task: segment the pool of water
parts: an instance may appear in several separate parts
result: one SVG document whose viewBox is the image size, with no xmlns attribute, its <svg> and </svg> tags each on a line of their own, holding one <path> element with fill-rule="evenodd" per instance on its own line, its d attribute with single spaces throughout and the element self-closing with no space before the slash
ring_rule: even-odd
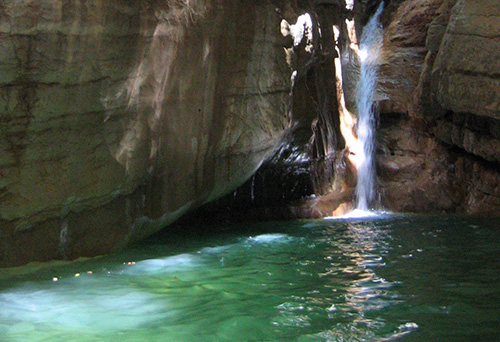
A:
<svg viewBox="0 0 500 342">
<path fill-rule="evenodd" d="M 500 221 L 496 219 L 469 218 L 453 216 L 430 216 L 381 214 L 376 216 L 256 224 L 196 227 L 185 227 L 118 254 L 68 263 L 53 263 L 0 270 L 0 341 L 317 341 L 500 341 Z"/>
</svg>

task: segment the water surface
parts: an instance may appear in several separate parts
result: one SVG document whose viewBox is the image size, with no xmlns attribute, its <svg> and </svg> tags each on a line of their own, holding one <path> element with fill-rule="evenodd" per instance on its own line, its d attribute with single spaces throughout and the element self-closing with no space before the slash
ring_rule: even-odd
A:
<svg viewBox="0 0 500 342">
<path fill-rule="evenodd" d="M 500 220 L 445 216 L 385 215 L 359 217 L 336 220 L 316 220 L 240 225 L 189 227 L 153 240 L 119 254 L 75 262 L 35 265 L 0 271 L 0 341 L 337 341 L 500 341 Z"/>
</svg>

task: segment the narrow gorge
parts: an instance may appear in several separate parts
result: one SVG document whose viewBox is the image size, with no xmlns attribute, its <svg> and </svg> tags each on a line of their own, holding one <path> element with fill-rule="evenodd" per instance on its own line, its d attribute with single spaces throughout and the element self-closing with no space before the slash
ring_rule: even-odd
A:
<svg viewBox="0 0 500 342">
<path fill-rule="evenodd" d="M 374 161 L 373 202 L 368 207 L 397 212 L 456 213 L 500 215 L 500 4 L 493 0 L 422 0 L 350 1 L 338 0 L 308 1 L 152 0 L 133 2 L 120 0 L 24 1 L 5 0 L 0 5 L 0 267 L 19 265 L 34 261 L 67 260 L 115 251 L 154 234 L 199 207 L 195 215 L 200 221 L 230 215 L 265 219 L 318 217 L 344 214 L 353 208 L 358 180 L 354 144 L 359 135 L 357 91 L 361 71 L 358 42 L 369 19 L 381 8 L 380 27 L 383 31 L 373 101 L 365 105 L 375 108 Z"/>
<path fill-rule="evenodd" d="M 0 341 L 214 342 L 465 341 L 500 341 L 500 33 L 500 0 L 0 0 Z"/>
</svg>

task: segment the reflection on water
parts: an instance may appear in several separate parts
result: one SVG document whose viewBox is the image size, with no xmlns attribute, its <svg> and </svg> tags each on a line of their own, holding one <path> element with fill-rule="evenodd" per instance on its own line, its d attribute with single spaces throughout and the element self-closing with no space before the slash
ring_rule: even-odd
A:
<svg viewBox="0 0 500 342">
<path fill-rule="evenodd" d="M 500 233 L 495 220 L 447 217 L 403 216 L 385 214 L 377 217 L 290 222 L 234 227 L 231 234 L 225 227 L 204 227 L 195 239 L 178 237 L 169 241 L 152 241 L 126 253 L 70 263 L 58 263 L 0 271 L 0 341 L 231 341 L 375 341 L 408 340 L 415 341 L 498 340 L 500 336 L 500 295 L 497 287 L 500 277 Z"/>
<path fill-rule="evenodd" d="M 388 281 L 376 274 L 377 268 L 386 266 L 384 257 L 389 253 L 391 239 L 390 232 L 385 225 L 359 221 L 359 219 L 375 218 L 376 213 L 358 211 L 353 214 L 329 220 L 343 222 L 345 228 L 339 232 L 337 226 L 332 226 L 327 229 L 334 231 L 324 235 L 325 242 L 330 246 L 324 250 L 325 259 L 331 264 L 321 276 L 326 277 L 335 283 L 342 281 L 340 289 L 343 290 L 337 300 L 338 304 L 334 304 L 328 309 L 331 318 L 335 318 L 335 313 L 340 317 L 350 317 L 348 324 L 337 324 L 333 329 L 322 332 L 318 335 L 328 340 L 343 340 L 346 336 L 350 336 L 352 331 L 362 340 L 377 340 L 376 331 L 386 329 L 386 324 L 377 316 L 372 317 L 371 313 L 381 311 L 388 306 L 393 305 L 400 300 L 397 291 L 391 290 L 397 282 Z M 407 322 L 401 325 L 392 327 L 391 332 L 383 336 L 384 340 L 401 337 L 417 328 L 417 323 Z M 334 235 L 338 237 L 334 240 L 330 240 L 329 237 Z M 338 292 L 339 286 L 332 286 Z"/>
</svg>

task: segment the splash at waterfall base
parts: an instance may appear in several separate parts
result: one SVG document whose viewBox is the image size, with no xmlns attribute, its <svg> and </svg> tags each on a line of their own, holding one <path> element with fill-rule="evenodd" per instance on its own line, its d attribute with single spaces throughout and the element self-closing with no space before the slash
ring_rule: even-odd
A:
<svg viewBox="0 0 500 342">
<path fill-rule="evenodd" d="M 498 114 L 487 112 L 495 106 L 481 96 L 477 98 L 478 108 L 468 109 L 467 113 L 459 112 L 465 105 L 458 105 L 480 91 L 489 94 L 499 88 L 483 89 L 479 87 L 491 81 L 487 75 L 469 80 L 470 72 L 462 76 L 459 71 L 449 71 L 455 65 L 465 66 L 473 72 L 482 69 L 481 58 L 465 62 L 458 50 L 456 31 L 467 32 L 469 38 L 490 52 L 489 40 L 475 37 L 474 32 L 481 29 L 475 15 L 489 21 L 495 17 L 475 1 L 451 10 L 456 1 L 419 1 L 417 6 L 411 1 L 398 6 L 390 2 L 381 17 L 385 30 L 378 81 L 386 96 L 375 99 L 381 105 L 376 137 L 375 166 L 377 173 L 378 198 L 382 209 L 407 212 L 437 212 L 497 215 L 500 211 L 499 141 Z M 284 209 L 280 207 L 279 216 L 296 217 L 340 215 L 353 208 L 357 174 L 344 141 L 322 127 L 341 127 L 328 121 L 319 109 L 318 125 L 312 125 L 315 132 L 314 151 L 328 150 L 321 145 L 325 141 L 331 141 L 336 149 L 310 156 L 309 165 L 316 191 L 313 199 L 305 193 L 303 199 Z M 338 56 L 333 46 L 323 42 L 319 55 L 325 57 L 320 65 L 312 63 L 312 67 L 296 80 L 295 88 L 300 97 L 294 97 L 294 114 L 311 112 L 311 102 L 327 103 L 324 96 L 327 91 L 333 93 L 339 88 L 316 81 L 318 73 L 335 75 L 335 68 L 328 64 Z M 348 77 L 343 77 L 347 108 L 353 108 L 354 82 Z M 471 86 L 448 84 L 448 73 L 462 82 L 469 82 Z M 332 117 L 338 117 L 336 98 L 329 98 Z M 346 47 L 346 28 L 340 25 L 340 46 Z M 318 20 L 324 28 L 337 19 L 331 21 L 319 14 Z M 491 65 L 497 65 L 498 52 L 492 52 Z M 447 33 L 443 35 L 447 25 L 452 25 Z M 451 98 L 455 94 L 463 94 L 457 99 Z M 350 63 L 342 63 L 345 68 L 350 68 Z M 491 94 L 488 99 L 496 99 L 496 95 Z M 301 58 L 309 61 L 303 52 Z M 336 16 L 330 12 L 330 19 Z M 477 103 L 471 99 L 468 103 Z M 316 93 L 309 90 L 316 88 Z"/>
<path fill-rule="evenodd" d="M 433 59 L 425 59 L 426 48 L 434 58 L 441 39 L 439 25 L 446 24 L 450 14 L 445 7 L 439 8 L 441 1 L 425 2 L 421 10 L 414 9 L 410 2 L 399 7 L 389 3 L 381 17 L 385 30 L 378 79 L 383 95 L 375 93 L 374 103 L 380 104 L 373 164 L 377 174 L 376 182 L 378 193 L 373 204 L 387 210 L 413 212 L 451 212 L 490 214 L 500 212 L 500 177 L 498 173 L 498 163 L 493 151 L 482 155 L 479 147 L 485 151 L 490 146 L 472 134 L 481 127 L 490 127 L 488 135 L 498 136 L 497 122 L 493 119 L 470 114 L 446 114 L 434 125 L 432 116 L 444 111 L 440 106 L 426 107 L 435 97 L 429 88 Z M 238 215 L 243 218 L 268 219 L 296 218 L 343 215 L 355 207 L 358 175 L 351 141 L 345 138 L 350 131 L 350 137 L 357 138 L 356 84 L 359 77 L 359 62 L 355 61 L 357 43 L 348 33 L 348 28 L 336 7 L 325 7 L 313 16 L 313 23 L 325 27 L 339 26 L 339 37 L 337 42 L 332 31 L 322 30 L 322 35 L 313 37 L 313 53 L 305 51 L 305 41 L 297 47 L 289 47 L 293 69 L 297 71 L 292 93 L 294 127 L 291 132 L 296 136 L 303 136 L 299 141 L 284 141 L 291 151 L 299 145 L 305 157 L 289 164 L 284 158 L 272 158 L 266 162 L 253 178 L 223 201 L 223 211 L 229 217 L 236 204 Z M 477 145 L 468 147 L 475 155 L 464 153 L 452 143 L 462 135 Z M 340 116 L 341 99 L 336 92 L 341 89 L 345 105 L 351 116 Z M 206 211 L 209 216 L 218 216 L 216 202 Z M 332 75 L 342 74 L 343 87 L 339 87 Z M 291 181 L 294 174 L 300 174 L 301 187 Z M 291 188 L 302 189 L 289 198 L 286 194 Z M 452 121 L 454 126 L 444 133 L 444 127 Z M 342 71 L 338 73 L 335 62 L 341 63 Z M 488 140 L 494 148 L 496 139 Z M 360 18 L 354 28 L 364 22 Z M 313 136 L 307 135 L 312 126 Z M 370 12 L 372 18 L 376 8 Z"/>
<path fill-rule="evenodd" d="M 345 19 L 345 25 L 332 25 L 334 43 L 330 57 L 333 61 L 333 69 L 335 77 L 336 109 L 330 114 L 335 116 L 331 121 L 338 124 L 338 130 L 332 137 L 339 136 L 343 140 L 341 145 L 329 137 L 323 137 L 323 165 L 331 162 L 329 169 L 334 171 L 330 187 L 325 194 L 316 200 L 312 207 L 321 216 L 334 216 L 343 215 L 354 209 L 366 211 L 372 208 L 375 202 L 375 166 L 374 162 L 375 138 L 375 116 L 374 105 L 376 98 L 381 96 L 377 89 L 377 71 L 380 60 L 380 55 L 383 39 L 383 28 L 379 21 L 385 4 L 381 2 L 375 12 L 365 26 L 358 45 L 358 36 L 355 29 L 356 24 L 354 19 Z M 326 34 L 321 30 L 320 36 Z"/>
<path fill-rule="evenodd" d="M 281 28 L 283 35 L 291 37 L 290 47 L 286 49 L 289 65 L 294 71 L 292 77 L 293 120 L 295 125 L 275 153 L 246 184 L 224 198 L 209 204 L 198 211 L 193 217 L 211 218 L 216 211 L 221 216 L 239 220 L 259 220 L 305 218 L 343 215 L 355 209 L 366 211 L 373 208 L 375 193 L 374 161 L 373 163 L 375 116 L 373 103 L 377 101 L 376 76 L 383 33 L 379 20 L 383 7 L 382 3 L 367 24 L 358 47 L 354 21 L 346 21 L 347 25 L 338 25 L 345 19 L 338 14 L 343 12 L 331 7 L 332 12 L 322 11 L 315 23 L 308 14 L 299 16 L 295 25 L 282 20 Z M 331 26 L 331 31 L 325 32 L 317 28 Z M 340 38 L 349 35 L 347 43 Z M 300 30 L 300 36 L 293 35 Z M 318 101 L 324 106 L 317 106 Z M 318 54 L 322 59 L 319 63 Z"/>
<path fill-rule="evenodd" d="M 0 88 L 0 267 L 56 259 L 70 259 L 107 253 L 164 228 L 184 214 L 229 192 L 221 209 L 229 214 L 239 204 L 241 217 L 267 219 L 340 215 L 354 206 L 358 181 L 355 140 L 358 136 L 355 69 L 360 66 L 348 59 L 356 54 L 358 34 L 350 34 L 350 28 L 362 29 L 375 12 L 378 1 L 349 1 L 353 8 L 345 8 L 346 2 L 334 0 L 304 1 L 148 1 L 77 2 L 51 1 L 23 2 L 8 0 L 1 7 Z M 378 81 L 387 97 L 380 102 L 380 119 L 376 137 L 375 161 L 377 186 L 384 209 L 402 212 L 455 212 L 492 215 L 500 213 L 500 119 L 498 77 L 500 57 L 500 4 L 495 0 L 389 0 L 381 18 L 385 31 Z M 206 211 L 209 217 L 217 217 L 220 207 Z M 246 185 L 232 191 L 249 178 Z M 336 82 L 342 76 L 342 88 Z"/>
<path fill-rule="evenodd" d="M 331 121 L 338 124 L 338 131 L 333 136 L 339 136 L 343 140 L 341 145 L 330 139 L 326 139 L 328 148 L 324 148 L 324 162 L 333 164 L 329 169 L 334 170 L 333 179 L 330 183 L 330 187 L 326 193 L 314 202 L 313 207 L 320 216 L 334 216 L 343 215 L 354 209 L 365 211 L 372 209 L 375 202 L 375 166 L 374 162 L 375 142 L 375 119 L 374 102 L 381 96 L 377 89 L 377 70 L 380 63 L 380 55 L 383 39 L 383 28 L 379 21 L 385 4 L 381 2 L 375 12 L 365 26 L 358 43 L 355 19 L 345 19 L 345 25 L 336 24 L 332 26 L 334 43 L 329 57 L 333 59 L 333 69 L 335 77 L 336 108 L 330 113 L 336 117 Z M 323 31 L 319 35 L 326 35 Z"/>
</svg>

